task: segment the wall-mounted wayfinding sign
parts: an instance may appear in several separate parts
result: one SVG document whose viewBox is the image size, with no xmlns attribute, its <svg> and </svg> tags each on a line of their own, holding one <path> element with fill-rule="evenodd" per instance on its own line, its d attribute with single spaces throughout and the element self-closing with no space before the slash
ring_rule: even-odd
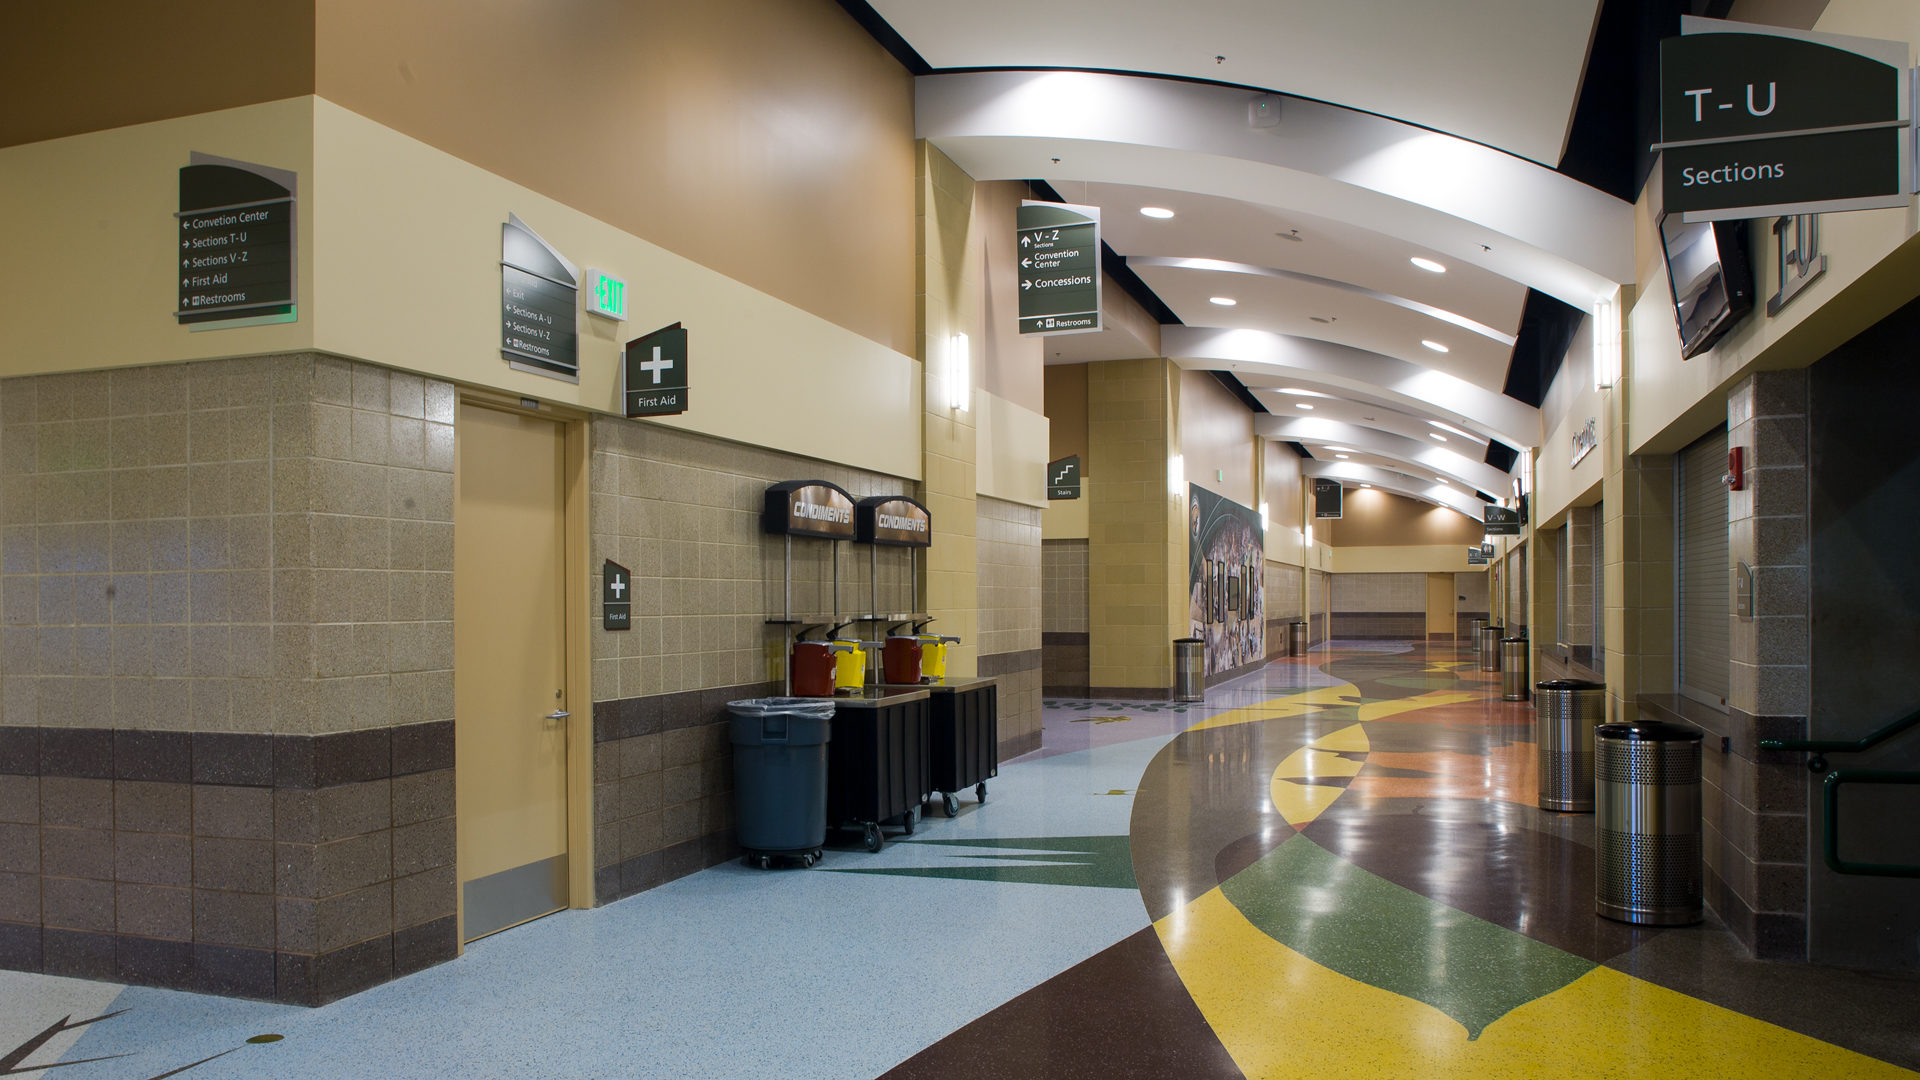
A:
<svg viewBox="0 0 1920 1080">
<path fill-rule="evenodd" d="M 903 496 L 876 496 L 860 500 L 856 507 L 856 542 L 888 546 L 931 547 L 931 513 L 916 500 Z"/>
<path fill-rule="evenodd" d="M 631 629 L 632 582 L 631 573 L 627 568 L 610 560 L 605 560 L 603 570 L 603 629 L 611 631 L 626 631 Z"/>
<path fill-rule="evenodd" d="M 1912 89 L 1907 70 L 1908 44 L 1690 17 L 1682 21 L 1682 36 L 1661 41 L 1661 140 L 1664 208 L 1694 222 L 1907 206 L 1913 186 L 1911 151 L 1902 145 L 1912 138 Z"/>
<path fill-rule="evenodd" d="M 1340 519 L 1343 515 L 1343 487 L 1338 479 L 1326 478 L 1315 478 L 1312 482 L 1312 494 L 1315 519 Z"/>
<path fill-rule="evenodd" d="M 1482 546 L 1469 546 L 1467 550 L 1467 565 L 1472 566 L 1489 565 L 1489 555 Z"/>
<path fill-rule="evenodd" d="M 1063 458 L 1047 464 L 1047 499 L 1052 500 L 1078 499 L 1082 495 L 1080 458 L 1076 455 Z"/>
<path fill-rule="evenodd" d="M 177 234 L 180 277 L 175 315 L 179 324 L 198 330 L 290 322 L 297 320 L 295 283 L 296 253 L 296 173 L 192 152 L 178 176 Z"/>
<path fill-rule="evenodd" d="M 502 281 L 502 357 L 515 369 L 578 383 L 576 324 L 578 269 L 512 213 L 502 227 L 501 277 Z"/>
<path fill-rule="evenodd" d="M 1017 212 L 1016 256 L 1018 273 L 1020 334 L 1050 335 L 1099 331 L 1101 287 L 1099 207 L 1024 200 Z"/>
<path fill-rule="evenodd" d="M 626 343 L 622 366 L 622 384 L 625 416 L 634 417 L 685 413 L 688 407 L 688 332 L 679 322 Z"/>
<path fill-rule="evenodd" d="M 1505 508 L 1488 503 L 1483 510 L 1484 535 L 1519 535 L 1520 529 L 1519 513 L 1517 509 Z"/>
<path fill-rule="evenodd" d="M 825 480 L 800 480 L 773 484 L 765 493 L 762 524 L 764 532 L 777 535 L 809 536 L 840 540 L 855 539 L 855 503 L 851 495 L 839 486 Z"/>
</svg>

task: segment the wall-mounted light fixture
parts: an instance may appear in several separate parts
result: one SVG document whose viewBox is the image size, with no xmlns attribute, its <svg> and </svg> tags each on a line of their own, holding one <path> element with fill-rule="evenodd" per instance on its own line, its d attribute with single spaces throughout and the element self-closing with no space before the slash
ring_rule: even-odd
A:
<svg viewBox="0 0 1920 1080">
<path fill-rule="evenodd" d="M 1261 501 L 1258 508 L 1263 532 L 1270 528 L 1269 504 L 1265 501 Z"/>
<path fill-rule="evenodd" d="M 964 333 L 954 333 L 950 339 L 946 379 L 947 401 L 950 409 L 964 412 L 970 408 L 971 378 L 970 355 L 968 336 Z"/>
<path fill-rule="evenodd" d="M 1184 475 L 1184 462 L 1183 455 L 1176 453 L 1169 458 L 1168 471 L 1168 483 L 1170 495 L 1178 497 L 1186 494 L 1186 483 Z"/>
<path fill-rule="evenodd" d="M 1594 384 L 1596 390 L 1609 389 L 1617 383 L 1621 368 L 1622 351 L 1618 310 L 1613 297 L 1596 300 L 1592 312 L 1593 319 L 1592 336 Z"/>
</svg>

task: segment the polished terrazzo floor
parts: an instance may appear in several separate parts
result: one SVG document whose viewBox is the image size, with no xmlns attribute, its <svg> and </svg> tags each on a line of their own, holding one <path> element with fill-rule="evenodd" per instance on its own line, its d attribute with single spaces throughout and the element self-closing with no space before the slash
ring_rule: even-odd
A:
<svg viewBox="0 0 1920 1080">
<path fill-rule="evenodd" d="M 1210 691 L 1204 704 L 1049 700 L 1042 750 L 1003 766 L 984 806 L 964 797 L 958 818 L 932 817 L 876 854 L 841 846 L 813 871 L 764 872 L 727 864 L 596 911 L 562 913 L 477 943 L 456 961 L 317 1010 L 0 972 L 0 1076 L 28 1076 L 58 1060 L 65 1079 L 199 1077 L 1537 1077 L 1881 1077 L 1920 1067 L 1920 980 L 1749 961 L 1718 926 L 1641 931 L 1592 916 L 1591 817 L 1537 811 L 1529 706 L 1498 701 L 1497 685 L 1452 646 L 1338 642 Z M 10 1055 L 54 1025 L 115 1014 Z"/>
</svg>

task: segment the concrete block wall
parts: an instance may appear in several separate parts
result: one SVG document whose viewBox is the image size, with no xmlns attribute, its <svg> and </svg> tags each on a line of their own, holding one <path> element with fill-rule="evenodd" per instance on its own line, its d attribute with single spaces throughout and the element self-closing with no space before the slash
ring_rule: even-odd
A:
<svg viewBox="0 0 1920 1080">
<path fill-rule="evenodd" d="M 1040 691 L 1043 682 L 1041 509 L 982 496 L 977 501 L 978 514 L 976 530 L 978 578 L 978 674 L 997 678 L 1000 755 L 1002 761 L 1039 748 L 1041 729 Z"/>
<path fill-rule="evenodd" d="M 1042 679 L 1046 694 L 1083 695 L 1088 687 L 1088 602 L 1089 544 L 1085 539 L 1043 540 L 1041 551 Z"/>
<path fill-rule="evenodd" d="M 0 966 L 307 1003 L 329 1000 L 453 956 L 456 950 L 453 813 L 452 636 L 453 387 L 447 383 L 327 356 L 300 354 L 0 380 L 0 787 L 6 820 L 0 881 Z"/>
</svg>

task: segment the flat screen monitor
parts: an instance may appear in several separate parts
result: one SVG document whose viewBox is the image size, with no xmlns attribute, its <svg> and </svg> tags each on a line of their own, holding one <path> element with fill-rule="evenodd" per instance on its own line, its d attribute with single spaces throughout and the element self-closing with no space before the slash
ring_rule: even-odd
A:
<svg viewBox="0 0 1920 1080">
<path fill-rule="evenodd" d="M 1678 212 L 1662 215 L 1660 228 L 1684 360 L 1706 350 L 1752 309 L 1753 286 L 1745 236 L 1745 222 L 1686 223 Z"/>
</svg>

